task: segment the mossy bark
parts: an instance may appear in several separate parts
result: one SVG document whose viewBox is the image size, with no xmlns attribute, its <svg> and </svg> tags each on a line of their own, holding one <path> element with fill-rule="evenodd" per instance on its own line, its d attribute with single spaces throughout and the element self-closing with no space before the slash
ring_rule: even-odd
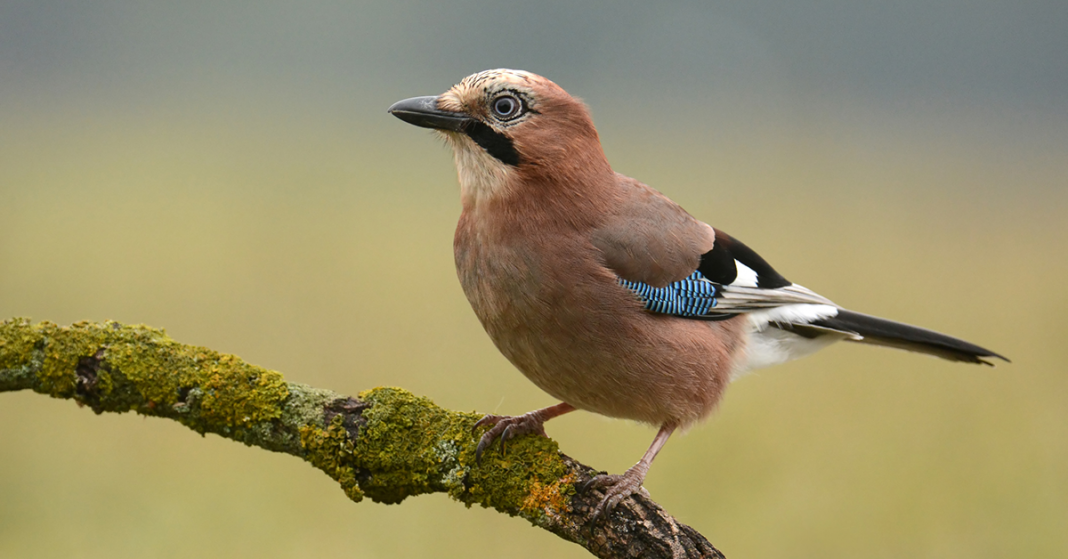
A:
<svg viewBox="0 0 1068 559">
<path fill-rule="evenodd" d="M 374 388 L 353 397 L 285 381 L 280 373 L 249 364 L 236 357 L 172 341 L 162 330 L 116 323 L 78 323 L 65 328 L 45 321 L 35 325 L 22 318 L 0 322 L 0 392 L 29 389 L 58 398 L 70 398 L 98 413 L 129 411 L 173 419 L 200 433 L 213 433 L 251 445 L 299 456 L 335 479 L 350 498 L 392 504 L 422 493 L 443 492 L 468 506 L 477 504 L 523 518 L 585 548 L 598 557 L 723 557 L 701 534 L 678 522 L 643 495 L 627 499 L 605 521 L 589 522 L 600 495 L 576 492 L 575 486 L 597 472 L 560 453 L 554 440 L 530 435 L 510 441 L 504 457 L 493 453 L 475 464 L 476 435 L 471 431 L 480 414 L 449 411 L 400 388 Z"/>
</svg>

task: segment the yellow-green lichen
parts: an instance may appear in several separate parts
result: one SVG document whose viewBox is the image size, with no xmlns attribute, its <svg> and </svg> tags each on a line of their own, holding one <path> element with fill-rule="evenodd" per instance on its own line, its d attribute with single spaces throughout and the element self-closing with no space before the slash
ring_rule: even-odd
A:
<svg viewBox="0 0 1068 559">
<path fill-rule="evenodd" d="M 210 431 L 230 434 L 278 417 L 288 393 L 286 383 L 279 373 L 251 365 L 235 357 L 200 347 L 184 345 L 173 341 L 163 331 L 139 325 L 129 326 L 110 321 L 103 323 L 80 322 L 64 328 L 48 322 L 32 325 L 23 319 L 0 322 L 0 369 L 32 367 L 35 378 L 33 389 L 57 397 L 76 397 L 99 411 L 137 411 L 151 415 L 170 416 L 201 432 Z M 82 394 L 75 394 L 79 389 L 78 367 L 86 368 L 90 364 L 91 383 L 87 389 L 83 378 Z"/>
<path fill-rule="evenodd" d="M 523 505 L 537 487 L 554 484 L 567 474 L 567 468 L 560 457 L 557 443 L 545 437 L 535 436 L 527 436 L 508 441 L 506 452 L 503 456 L 495 452 L 486 452 L 480 465 L 472 469 L 469 492 L 471 501 L 515 514 L 525 511 Z"/>
<path fill-rule="evenodd" d="M 355 468 L 352 462 L 353 444 L 342 424 L 342 416 L 338 414 L 324 430 L 311 425 L 306 425 L 300 428 L 301 444 L 304 450 L 306 459 L 340 484 L 346 495 L 355 502 L 361 502 L 363 494 L 357 481 Z"/>
<path fill-rule="evenodd" d="M 367 496 L 378 502 L 397 503 L 409 496 L 442 490 L 461 502 L 491 507 L 513 515 L 520 514 L 535 522 L 566 512 L 569 495 L 573 494 L 573 483 L 553 441 L 545 437 L 527 436 L 509 441 L 505 456 L 490 451 L 484 455 L 481 464 L 475 465 L 477 434 L 471 431 L 480 415 L 448 411 L 437 406 L 427 399 L 398 388 L 378 388 L 360 393 L 360 399 L 368 405 L 361 413 L 361 424 L 355 445 L 351 443 L 337 416 L 326 429 L 307 429 L 301 433 L 308 459 L 340 482 L 347 493 Z M 349 483 L 356 479 L 360 490 L 354 490 Z"/>
<path fill-rule="evenodd" d="M 360 393 L 360 399 L 371 405 L 361 414 L 364 422 L 355 450 L 355 458 L 368 475 L 361 483 L 363 490 L 375 500 L 388 503 L 396 503 L 411 495 L 443 490 L 455 495 L 462 493 L 465 470 L 462 455 L 471 438 L 470 430 L 477 418 L 474 414 L 462 414 L 440 408 L 428 399 L 397 388 L 378 388 Z"/>
<path fill-rule="evenodd" d="M 0 389 L 6 389 L 10 390 L 34 386 L 37 382 L 36 373 L 41 369 L 43 360 L 43 352 L 38 349 L 38 344 L 42 345 L 42 335 L 30 328 L 28 319 L 22 318 L 17 318 L 0 322 L 0 369 L 4 374 L 0 381 Z"/>
</svg>

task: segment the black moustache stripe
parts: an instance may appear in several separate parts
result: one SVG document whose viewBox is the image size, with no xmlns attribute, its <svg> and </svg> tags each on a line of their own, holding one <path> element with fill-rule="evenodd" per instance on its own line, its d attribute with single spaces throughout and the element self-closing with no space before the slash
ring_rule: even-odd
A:
<svg viewBox="0 0 1068 559">
<path fill-rule="evenodd" d="M 471 139 L 493 157 L 508 165 L 515 166 L 520 165 L 520 156 L 511 139 L 481 122 L 473 120 L 465 126 L 464 131 Z"/>
</svg>

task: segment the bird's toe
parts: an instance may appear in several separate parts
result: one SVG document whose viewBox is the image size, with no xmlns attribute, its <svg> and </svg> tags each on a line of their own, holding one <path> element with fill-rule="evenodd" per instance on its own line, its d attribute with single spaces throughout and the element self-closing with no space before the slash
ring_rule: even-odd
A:
<svg viewBox="0 0 1068 559">
<path fill-rule="evenodd" d="M 546 436 L 543 426 L 544 420 L 532 413 L 518 416 L 507 416 L 487 415 L 475 424 L 475 428 L 486 425 L 493 425 L 481 436 L 476 449 L 476 463 L 480 463 L 482 454 L 496 439 L 500 438 L 500 453 L 504 454 L 506 441 L 525 434 L 535 434 Z"/>
<path fill-rule="evenodd" d="M 581 488 L 581 492 L 593 489 L 603 489 L 603 496 L 590 518 L 590 522 L 596 522 L 603 517 L 607 517 L 618 504 L 628 497 L 639 492 L 645 493 L 642 485 L 644 476 L 633 470 L 629 470 L 623 474 L 604 474 L 596 476 L 585 482 Z"/>
<path fill-rule="evenodd" d="M 472 426 L 472 431 L 476 431 L 479 427 L 488 426 L 494 426 L 503 419 L 509 416 L 503 416 L 491 414 L 486 414 Z"/>
</svg>

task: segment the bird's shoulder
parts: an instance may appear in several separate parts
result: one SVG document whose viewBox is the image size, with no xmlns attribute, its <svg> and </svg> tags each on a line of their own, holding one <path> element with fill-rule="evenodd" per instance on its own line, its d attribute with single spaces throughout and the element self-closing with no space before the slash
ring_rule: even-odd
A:
<svg viewBox="0 0 1068 559">
<path fill-rule="evenodd" d="M 692 216 L 677 204 L 659 192 L 634 179 L 618 174 L 601 222 L 591 231 L 590 241 L 601 252 L 605 265 L 622 279 L 645 283 L 655 287 L 660 287 L 686 278 L 696 269 L 703 254 L 713 249 L 715 234 L 712 227 Z"/>
<path fill-rule="evenodd" d="M 676 203 L 656 190 L 634 179 L 617 174 L 612 200 L 602 222 L 591 233 L 591 242 L 602 253 L 605 265 L 623 280 L 661 287 L 686 279 L 697 271 L 705 279 L 723 285 L 747 286 L 771 289 L 785 287 L 792 284 L 756 252 L 734 237 L 695 218 Z"/>
</svg>

